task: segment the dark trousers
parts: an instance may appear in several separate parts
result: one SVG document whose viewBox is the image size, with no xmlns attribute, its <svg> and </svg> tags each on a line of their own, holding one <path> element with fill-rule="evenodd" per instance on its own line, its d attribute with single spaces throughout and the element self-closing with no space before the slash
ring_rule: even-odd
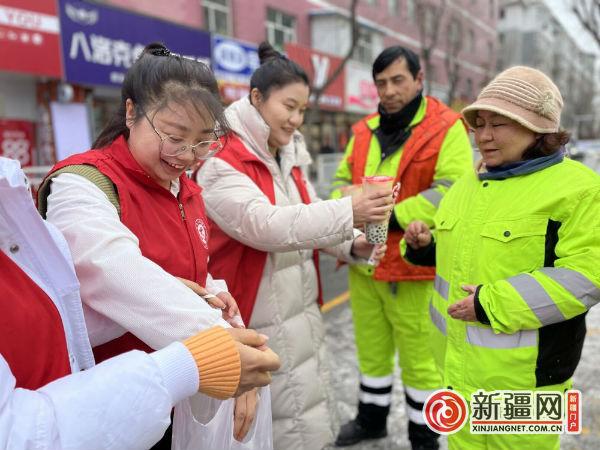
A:
<svg viewBox="0 0 600 450">
<path fill-rule="evenodd" d="M 158 442 L 149 450 L 171 450 L 172 427 L 172 426 L 170 424 L 164 435 L 159 442 Z"/>
</svg>

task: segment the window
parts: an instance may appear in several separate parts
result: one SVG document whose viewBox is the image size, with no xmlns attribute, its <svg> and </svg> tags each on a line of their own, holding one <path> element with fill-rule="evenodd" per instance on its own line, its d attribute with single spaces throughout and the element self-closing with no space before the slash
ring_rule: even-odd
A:
<svg viewBox="0 0 600 450">
<path fill-rule="evenodd" d="M 437 68 L 435 64 L 431 64 L 431 66 L 429 72 L 429 79 L 432 83 L 436 83 L 438 80 L 438 72 Z M 430 86 L 430 90 L 431 92 L 431 88 Z"/>
<path fill-rule="evenodd" d="M 415 2 L 414 0 L 407 0 L 406 4 L 407 6 L 407 18 L 410 20 L 415 20 L 416 15 L 414 14 L 416 13 Z"/>
<path fill-rule="evenodd" d="M 366 3 L 370 5 L 375 5 L 377 4 L 377 0 L 366 0 Z"/>
<path fill-rule="evenodd" d="M 490 19 L 493 19 L 495 16 L 495 0 L 490 0 L 489 5 L 489 15 Z"/>
<path fill-rule="evenodd" d="M 476 43 L 475 42 L 475 34 L 473 30 L 471 28 L 468 33 L 469 37 L 468 47 L 470 52 L 474 52 Z"/>
<path fill-rule="evenodd" d="M 205 25 L 209 32 L 220 34 L 231 35 L 230 22 L 230 13 L 229 0 L 203 0 L 203 10 Z"/>
<path fill-rule="evenodd" d="M 354 50 L 353 57 L 354 59 L 367 64 L 372 64 L 373 58 L 373 38 L 372 34 L 364 30 L 360 30 L 358 39 Z"/>
<path fill-rule="evenodd" d="M 296 33 L 295 24 L 296 20 L 293 16 L 286 14 L 274 9 L 267 8 L 266 39 L 278 50 L 283 51 L 284 44 L 288 42 L 296 42 Z"/>
<path fill-rule="evenodd" d="M 390 15 L 394 16 L 398 16 L 399 14 L 399 0 L 389 0 L 387 1 L 388 7 L 388 11 Z"/>
<path fill-rule="evenodd" d="M 466 83 L 466 97 L 470 102 L 470 98 L 471 100 L 473 96 L 473 81 L 469 78 L 467 78 Z"/>
</svg>

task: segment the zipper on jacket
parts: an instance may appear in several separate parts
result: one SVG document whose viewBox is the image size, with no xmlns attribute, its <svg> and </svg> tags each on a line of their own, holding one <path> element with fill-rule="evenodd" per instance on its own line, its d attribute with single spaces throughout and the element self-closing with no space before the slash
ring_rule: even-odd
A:
<svg viewBox="0 0 600 450">
<path fill-rule="evenodd" d="M 185 212 L 184 211 L 183 204 L 180 202 L 178 202 L 178 204 L 181 216 L 184 221 L 186 220 Z"/>
</svg>

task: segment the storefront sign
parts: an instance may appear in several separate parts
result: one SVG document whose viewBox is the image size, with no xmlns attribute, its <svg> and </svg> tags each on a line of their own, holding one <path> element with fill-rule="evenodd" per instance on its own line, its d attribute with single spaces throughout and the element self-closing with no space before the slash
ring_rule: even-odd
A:
<svg viewBox="0 0 600 450">
<path fill-rule="evenodd" d="M 307 73 L 312 83 L 312 87 L 317 89 L 322 88 L 342 61 L 342 59 L 337 57 L 295 44 L 286 44 L 285 49 L 289 58 L 298 63 Z M 326 110 L 340 111 L 344 109 L 344 95 L 345 75 L 343 70 L 321 95 L 319 101 L 320 108 Z"/>
<path fill-rule="evenodd" d="M 32 122 L 21 120 L 0 119 L 0 155 L 9 158 L 18 160 L 22 167 L 31 166 L 33 162 L 34 132 L 34 125 Z"/>
<path fill-rule="evenodd" d="M 212 54 L 211 61 L 214 73 L 219 83 L 220 91 L 222 97 L 225 102 L 229 103 L 248 95 L 251 75 L 259 67 L 259 62 L 257 50 L 257 46 L 217 35 L 212 35 Z"/>
<path fill-rule="evenodd" d="M 59 33 L 59 21 L 57 15 L 55 0 L 0 0 L 0 70 L 30 73 L 58 78 L 61 76 Z"/>
<path fill-rule="evenodd" d="M 59 0 L 62 47 L 67 81 L 82 84 L 120 86 L 127 70 L 135 61 L 145 46 L 152 42 L 163 42 L 171 51 L 186 57 L 208 63 L 210 58 L 210 35 L 205 32 L 169 23 L 161 20 L 139 15 L 114 8 L 72 0 Z"/>
<path fill-rule="evenodd" d="M 371 67 L 360 63 L 349 61 L 346 66 L 346 110 L 350 112 L 364 113 L 366 114 L 376 112 L 379 101 L 377 90 L 373 81 Z"/>
</svg>

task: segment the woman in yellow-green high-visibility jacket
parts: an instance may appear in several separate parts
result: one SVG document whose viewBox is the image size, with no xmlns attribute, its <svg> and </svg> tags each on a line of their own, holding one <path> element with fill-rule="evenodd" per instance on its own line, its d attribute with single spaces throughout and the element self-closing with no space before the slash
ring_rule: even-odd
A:
<svg viewBox="0 0 600 450">
<path fill-rule="evenodd" d="M 464 176 L 446 193 L 435 218 L 435 243 L 425 223 L 413 222 L 406 231 L 406 258 L 414 263 L 429 264 L 435 259 L 437 271 L 430 313 L 434 328 L 431 342 L 446 385 L 460 393 L 469 401 L 476 390 L 563 391 L 572 387 L 571 378 L 579 361 L 586 331 L 585 316 L 588 309 L 600 300 L 600 176 L 579 163 L 564 157 L 569 134 L 559 129 L 562 98 L 554 83 L 539 71 L 526 67 L 514 67 L 501 73 L 483 89 L 475 103 L 463 110 L 483 159 L 477 171 Z M 559 434 L 472 434 L 468 425 L 449 437 L 449 449 L 528 450 L 559 449 Z"/>
</svg>

